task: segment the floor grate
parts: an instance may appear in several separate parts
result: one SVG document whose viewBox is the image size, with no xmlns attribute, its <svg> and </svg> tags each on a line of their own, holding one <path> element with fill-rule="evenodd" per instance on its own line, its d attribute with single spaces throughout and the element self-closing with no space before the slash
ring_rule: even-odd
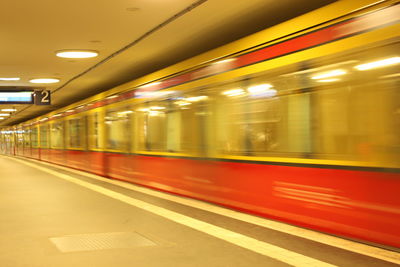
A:
<svg viewBox="0 0 400 267">
<path fill-rule="evenodd" d="M 137 233 L 133 232 L 116 232 L 114 233 L 97 233 L 89 234 L 69 235 L 60 237 L 56 237 L 50 238 L 50 241 L 62 252 L 88 251 L 99 250 L 111 249 L 124 248 L 133 248 L 151 246 L 156 246 L 157 244 Z"/>
</svg>

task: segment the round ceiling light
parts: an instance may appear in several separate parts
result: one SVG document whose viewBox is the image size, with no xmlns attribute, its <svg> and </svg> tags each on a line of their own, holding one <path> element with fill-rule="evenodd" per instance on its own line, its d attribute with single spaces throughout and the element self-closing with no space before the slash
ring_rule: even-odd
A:
<svg viewBox="0 0 400 267">
<path fill-rule="evenodd" d="M 56 51 L 56 55 L 59 57 L 66 58 L 90 58 L 98 56 L 99 53 L 97 51 L 91 50 L 59 50 L 61 51 Z"/>
<path fill-rule="evenodd" d="M 61 80 L 60 79 L 52 78 L 38 78 L 36 79 L 31 79 L 30 81 L 31 83 L 44 84 L 57 83 Z"/>
</svg>

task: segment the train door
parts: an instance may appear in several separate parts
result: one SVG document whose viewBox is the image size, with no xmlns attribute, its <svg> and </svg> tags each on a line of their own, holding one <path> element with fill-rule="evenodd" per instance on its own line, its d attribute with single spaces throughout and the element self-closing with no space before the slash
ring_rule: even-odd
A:
<svg viewBox="0 0 400 267">
<path fill-rule="evenodd" d="M 209 117 L 210 113 L 209 98 L 207 90 L 200 89 L 192 92 L 188 92 L 184 94 L 182 100 L 177 101 L 174 102 L 175 107 L 180 114 L 182 126 L 181 125 L 182 143 L 182 150 L 192 156 L 199 158 L 204 158 L 209 157 L 208 145 L 209 141 Z"/>
<path fill-rule="evenodd" d="M 132 163 L 131 158 L 132 158 L 131 151 L 131 136 L 132 132 L 131 127 L 131 115 L 134 111 L 131 111 L 129 106 L 118 106 L 109 107 L 106 111 L 105 118 L 105 134 L 106 140 L 105 144 L 106 156 L 107 175 L 119 178 L 126 178 L 130 176 Z"/>
<path fill-rule="evenodd" d="M 21 156 L 23 156 L 24 148 L 24 138 L 23 140 L 24 131 L 22 127 L 21 128 L 17 128 L 15 132 L 16 144 L 16 155 Z"/>
<path fill-rule="evenodd" d="M 50 150 L 51 154 L 50 161 L 59 164 L 63 164 L 65 161 L 64 142 L 65 144 L 64 137 L 64 132 L 65 134 L 64 125 L 64 121 L 60 120 L 54 120 L 50 125 Z"/>
<path fill-rule="evenodd" d="M 9 155 L 15 155 L 15 153 L 14 148 L 15 150 L 14 143 L 15 143 L 14 138 L 13 131 L 11 130 L 5 130 L 7 131 L 2 131 L 4 146 L 4 154 Z"/>
<path fill-rule="evenodd" d="M 24 126 L 23 131 L 23 146 L 24 148 L 23 155 L 27 157 L 31 157 L 31 148 L 30 131 L 30 127 L 26 126 Z"/>
<path fill-rule="evenodd" d="M 81 114 L 71 116 L 71 118 L 67 120 L 65 125 L 66 131 L 66 145 L 67 151 L 66 149 L 67 164 L 72 167 L 80 169 L 88 170 L 88 163 L 86 147 L 87 147 L 86 142 L 86 118 Z"/>
<path fill-rule="evenodd" d="M 39 134 L 38 127 L 37 125 L 33 125 L 31 128 L 30 136 L 31 144 L 31 149 L 32 157 L 38 159 L 40 159 L 40 155 L 39 140 Z"/>
<path fill-rule="evenodd" d="M 202 190 L 207 190 L 198 183 L 201 181 L 206 181 L 205 175 L 208 170 L 204 165 L 205 161 L 202 160 L 205 154 L 205 134 L 206 130 L 204 117 L 207 116 L 204 106 L 208 98 L 202 91 L 197 91 L 180 94 L 174 94 L 165 98 L 158 98 L 135 106 L 134 110 L 135 114 L 134 123 L 135 134 L 134 143 L 134 147 L 137 157 L 134 173 L 138 177 L 143 177 L 140 182 L 157 184 L 162 188 L 170 188 L 172 186 L 181 190 L 189 191 L 196 187 Z M 147 177 L 152 177 L 152 181 L 148 181 Z"/>
<path fill-rule="evenodd" d="M 102 113 L 98 110 L 94 110 L 88 114 L 87 121 L 87 135 L 88 137 L 87 144 L 90 171 L 100 175 L 106 175 L 105 172 L 106 165 L 105 162 L 105 157 L 103 151 L 104 146 L 103 141 L 104 143 L 104 126 Z"/>
<path fill-rule="evenodd" d="M 193 157 L 201 157 L 205 155 L 205 148 L 204 133 L 205 129 L 203 117 L 206 115 L 203 105 L 203 101 L 207 100 L 207 96 L 198 93 L 190 93 L 179 95 L 181 96 L 167 99 L 154 100 L 135 106 L 135 119 L 134 125 L 135 133 L 134 150 L 148 154 L 154 154 L 159 153 L 167 155 L 183 155 Z"/>
<path fill-rule="evenodd" d="M 49 161 L 50 157 L 50 146 L 49 127 L 49 123 L 47 122 L 42 122 L 39 127 L 39 131 L 40 149 L 40 159 L 42 160 Z"/>
</svg>

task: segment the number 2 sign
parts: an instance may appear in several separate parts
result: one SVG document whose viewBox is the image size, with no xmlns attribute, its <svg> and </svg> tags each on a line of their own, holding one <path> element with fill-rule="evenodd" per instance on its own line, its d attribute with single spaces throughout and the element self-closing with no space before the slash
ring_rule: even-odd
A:
<svg viewBox="0 0 400 267">
<path fill-rule="evenodd" d="M 34 101 L 35 105 L 51 105 L 51 97 L 50 90 L 40 90 L 42 91 L 36 90 L 34 94 L 35 96 L 34 95 L 35 100 Z"/>
</svg>

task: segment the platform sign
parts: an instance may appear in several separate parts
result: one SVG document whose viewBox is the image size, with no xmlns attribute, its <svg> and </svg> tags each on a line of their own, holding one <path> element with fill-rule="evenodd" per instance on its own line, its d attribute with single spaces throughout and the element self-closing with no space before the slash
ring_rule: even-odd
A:
<svg viewBox="0 0 400 267">
<path fill-rule="evenodd" d="M 0 91 L 0 104 L 32 104 L 33 102 L 33 92 L 31 91 Z"/>
<path fill-rule="evenodd" d="M 51 97 L 50 90 L 35 90 L 34 95 L 35 101 L 33 102 L 37 105 L 51 105 Z"/>
</svg>

